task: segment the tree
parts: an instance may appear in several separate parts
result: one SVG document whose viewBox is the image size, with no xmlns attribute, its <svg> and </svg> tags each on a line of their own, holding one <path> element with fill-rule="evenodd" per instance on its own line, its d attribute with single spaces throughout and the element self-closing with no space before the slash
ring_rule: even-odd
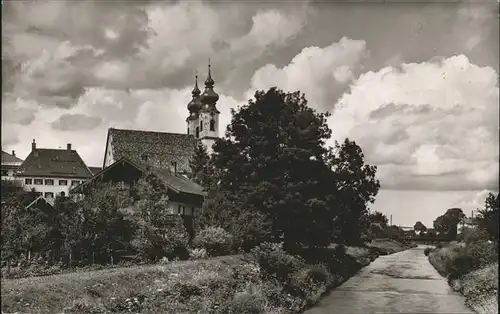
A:
<svg viewBox="0 0 500 314">
<path fill-rule="evenodd" d="M 415 232 L 419 232 L 419 234 L 421 234 L 425 232 L 426 230 L 427 232 L 427 228 L 421 221 L 417 221 L 414 226 L 414 230 Z"/>
<path fill-rule="evenodd" d="M 380 187 L 379 181 L 376 178 L 376 167 L 365 164 L 364 155 L 361 148 L 353 141 L 346 139 L 341 146 L 337 141 L 334 150 L 330 150 L 328 162 L 334 173 L 334 180 L 336 184 L 336 188 L 339 192 L 336 201 L 338 206 L 340 206 L 340 210 L 337 210 L 340 216 L 337 220 L 337 228 L 340 232 L 337 236 L 339 242 L 356 244 L 360 242 L 360 236 L 364 230 L 368 228 L 370 218 L 367 207 L 368 203 L 373 203 Z M 379 219 L 387 225 L 387 217 L 376 214 Z"/>
<path fill-rule="evenodd" d="M 369 221 L 372 223 L 377 223 L 381 225 L 382 227 L 386 227 L 389 221 L 387 217 L 387 216 L 380 212 L 376 211 L 369 213 Z"/>
<path fill-rule="evenodd" d="M 94 188 L 89 195 L 77 205 L 83 207 L 85 212 L 91 213 L 89 220 L 90 230 L 91 234 L 88 235 L 91 239 L 87 249 L 92 256 L 93 262 L 95 253 L 102 262 L 107 261 L 114 262 L 114 253 L 118 250 L 126 250 L 131 239 L 134 230 L 134 226 L 126 209 L 132 205 L 132 199 L 130 196 L 130 191 L 124 184 L 108 183 L 103 183 Z"/>
<path fill-rule="evenodd" d="M 214 170 L 210 161 L 210 157 L 204 144 L 199 141 L 196 147 L 193 155 L 189 162 L 192 174 L 192 180 L 204 187 L 208 190 L 213 183 Z"/>
<path fill-rule="evenodd" d="M 457 225 L 465 216 L 460 208 L 450 208 L 444 215 L 437 217 L 433 224 L 435 230 L 442 234 L 446 235 L 452 239 L 456 239 L 457 235 Z"/>
<path fill-rule="evenodd" d="M 240 212 L 261 212 L 272 226 L 272 235 L 274 239 L 283 239 L 286 247 L 298 245 L 325 245 L 330 242 L 334 215 L 333 206 L 337 188 L 331 171 L 325 161 L 327 150 L 324 146 L 325 141 L 332 134 L 326 123 L 327 114 L 318 113 L 307 106 L 307 99 L 298 92 L 288 94 L 274 88 L 266 92 L 260 91 L 255 93 L 255 100 L 251 100 L 237 111 L 232 111 L 232 120 L 226 131 L 226 137 L 214 143 L 212 160 L 216 169 L 220 189 L 227 192 L 233 199 L 238 199 L 241 205 Z"/>
<path fill-rule="evenodd" d="M 490 239 L 498 243 L 499 235 L 499 211 L 500 205 L 499 194 L 489 193 L 485 201 L 484 208 L 479 210 L 476 219 L 479 228 L 487 232 Z"/>
</svg>

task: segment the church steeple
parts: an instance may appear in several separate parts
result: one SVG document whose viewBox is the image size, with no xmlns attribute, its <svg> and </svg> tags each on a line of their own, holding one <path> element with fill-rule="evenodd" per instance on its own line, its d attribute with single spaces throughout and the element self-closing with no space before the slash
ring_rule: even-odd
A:
<svg viewBox="0 0 500 314">
<path fill-rule="evenodd" d="M 192 100 L 190 101 L 188 105 L 188 109 L 189 111 L 192 116 L 197 115 L 202 106 L 200 94 L 201 94 L 201 92 L 198 86 L 198 76 L 196 73 L 195 79 L 195 83 L 194 87 L 192 91 Z"/>
<path fill-rule="evenodd" d="M 211 67 L 210 60 L 209 58 L 208 71 L 208 75 L 206 80 L 205 81 L 205 89 L 202 95 L 201 96 L 201 101 L 204 105 L 203 110 L 210 109 L 215 109 L 215 105 L 219 98 L 219 96 L 213 89 L 214 83 L 215 83 L 211 75 Z"/>
</svg>

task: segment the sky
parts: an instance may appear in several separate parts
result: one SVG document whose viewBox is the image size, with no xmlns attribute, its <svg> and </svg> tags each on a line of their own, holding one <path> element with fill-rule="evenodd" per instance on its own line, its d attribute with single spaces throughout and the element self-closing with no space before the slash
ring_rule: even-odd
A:
<svg viewBox="0 0 500 314">
<path fill-rule="evenodd" d="M 231 120 L 230 109 L 246 103 L 257 91 L 275 86 L 286 91 L 299 90 L 305 94 L 310 106 L 321 112 L 331 112 L 328 123 L 333 132 L 329 146 L 348 137 L 362 147 L 366 163 L 377 166 L 381 189 L 371 208 L 392 216 L 394 225 L 412 226 L 418 219 L 428 226 L 450 207 L 461 207 L 468 216 L 471 210 L 481 206 L 488 191 L 498 191 L 499 161 L 499 84 L 499 13 L 498 2 L 491 0 L 462 2 L 446 1 L 278 1 L 271 2 L 229 1 L 42 1 L 4 1 L 2 11 L 2 149 L 24 158 L 30 153 L 32 140 L 36 138 L 37 148 L 63 148 L 70 142 L 89 166 L 102 166 L 107 131 L 109 127 L 182 133 L 186 132 L 187 106 L 197 70 L 202 83 L 205 78 L 210 57 L 216 92 L 220 95 L 217 107 L 221 111 L 220 134 Z"/>
</svg>

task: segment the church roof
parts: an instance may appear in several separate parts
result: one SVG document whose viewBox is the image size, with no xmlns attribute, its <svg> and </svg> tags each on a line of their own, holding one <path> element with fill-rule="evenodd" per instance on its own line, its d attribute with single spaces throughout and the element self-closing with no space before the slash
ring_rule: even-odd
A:
<svg viewBox="0 0 500 314">
<path fill-rule="evenodd" d="M 39 149 L 37 148 L 31 152 L 19 168 L 18 174 L 22 176 L 55 177 L 86 178 L 92 177 L 92 173 L 75 150 L 61 149 Z"/>
<path fill-rule="evenodd" d="M 118 160 L 122 157 L 126 157 L 135 162 L 142 162 L 145 155 L 149 163 L 159 168 L 170 169 L 172 162 L 176 162 L 178 172 L 182 173 L 191 172 L 189 165 L 189 160 L 194 153 L 197 141 L 193 135 L 172 133 L 109 128 L 108 133 L 107 146 L 109 145 L 112 150 L 114 160 Z"/>
<path fill-rule="evenodd" d="M 23 160 L 2 150 L 1 162 L 2 164 L 7 163 L 22 163 L 23 161 Z"/>
<path fill-rule="evenodd" d="M 103 169 L 100 167 L 88 167 L 89 169 L 92 173 L 94 175 Z"/>
</svg>

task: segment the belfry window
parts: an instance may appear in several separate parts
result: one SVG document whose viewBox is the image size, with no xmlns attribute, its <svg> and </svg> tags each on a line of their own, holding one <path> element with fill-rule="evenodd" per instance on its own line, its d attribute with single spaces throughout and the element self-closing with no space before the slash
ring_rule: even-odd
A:
<svg viewBox="0 0 500 314">
<path fill-rule="evenodd" d="M 212 118 L 212 120 L 210 120 L 210 131 L 215 131 L 215 122 Z"/>
<path fill-rule="evenodd" d="M 200 121 L 200 132 L 204 131 L 203 130 L 203 121 Z"/>
<path fill-rule="evenodd" d="M 197 127 L 196 130 L 196 138 L 200 137 L 199 136 L 199 127 Z"/>
</svg>

